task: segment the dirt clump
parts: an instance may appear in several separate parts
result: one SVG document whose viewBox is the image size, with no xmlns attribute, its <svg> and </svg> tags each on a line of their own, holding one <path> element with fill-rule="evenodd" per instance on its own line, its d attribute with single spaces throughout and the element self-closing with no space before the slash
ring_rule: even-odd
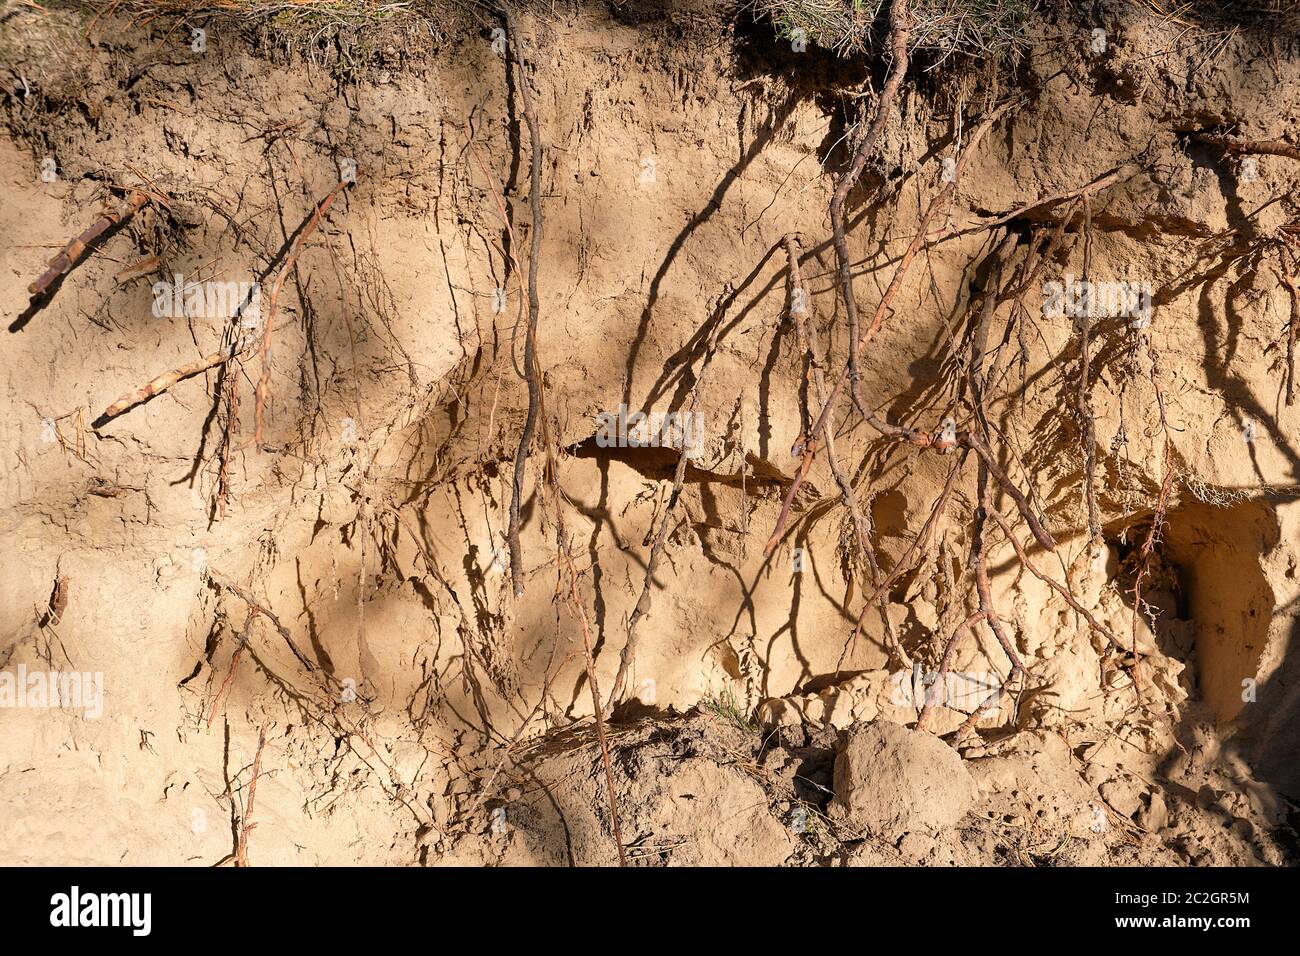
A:
<svg viewBox="0 0 1300 956">
<path fill-rule="evenodd" d="M 837 753 L 834 768 L 834 798 L 830 806 L 830 816 L 875 833 L 902 833 L 937 830 L 954 825 L 970 810 L 979 791 L 957 752 L 930 733 L 912 730 L 883 720 L 851 727 Z"/>
<path fill-rule="evenodd" d="M 692 866 L 770 866 L 783 864 L 795 848 L 794 836 L 778 817 L 772 798 L 760 783 L 752 760 L 753 736 L 724 722 L 699 714 L 674 722 L 648 721 L 613 732 L 617 772 L 616 796 L 622 812 L 620 824 L 630 864 L 639 865 Z M 617 864 L 599 749 L 590 745 L 590 733 L 555 734 L 518 764 L 505 791 L 507 799 L 490 805 L 477 833 L 455 840 L 443 863 L 492 861 L 505 865 L 610 865 Z"/>
</svg>

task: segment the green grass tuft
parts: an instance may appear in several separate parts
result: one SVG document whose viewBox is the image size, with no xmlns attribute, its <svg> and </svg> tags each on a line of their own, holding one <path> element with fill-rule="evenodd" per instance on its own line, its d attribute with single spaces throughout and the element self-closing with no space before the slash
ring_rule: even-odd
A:
<svg viewBox="0 0 1300 956">
<path fill-rule="evenodd" d="M 702 709 L 715 715 L 721 719 L 748 733 L 754 733 L 758 732 L 758 726 L 735 698 L 729 687 L 717 694 L 706 697 L 700 704 Z"/>
</svg>

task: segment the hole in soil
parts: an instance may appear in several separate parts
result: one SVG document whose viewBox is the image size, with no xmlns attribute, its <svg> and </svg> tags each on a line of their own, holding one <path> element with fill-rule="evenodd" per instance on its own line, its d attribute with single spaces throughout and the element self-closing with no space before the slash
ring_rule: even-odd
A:
<svg viewBox="0 0 1300 956">
<path fill-rule="evenodd" d="M 1221 724 L 1235 719 L 1243 710 L 1243 682 L 1256 677 L 1275 606 L 1275 597 L 1262 569 L 1261 556 L 1275 546 L 1280 532 L 1272 506 L 1262 502 L 1245 502 L 1222 508 L 1193 501 L 1169 512 L 1141 594 L 1155 618 L 1155 638 L 1162 652 L 1192 664 L 1197 693 Z M 1120 587 L 1130 603 L 1140 548 L 1151 525 L 1149 517 L 1116 530 L 1110 540 L 1120 558 Z"/>
</svg>

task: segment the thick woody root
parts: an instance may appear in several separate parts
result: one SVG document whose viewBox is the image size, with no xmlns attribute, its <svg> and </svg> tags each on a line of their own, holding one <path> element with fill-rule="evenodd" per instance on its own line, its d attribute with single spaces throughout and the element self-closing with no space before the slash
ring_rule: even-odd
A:
<svg viewBox="0 0 1300 956">
<path fill-rule="evenodd" d="M 968 160 L 992 127 L 1015 103 L 1008 103 L 993 110 L 982 119 L 973 132 L 966 148 L 954 168 L 952 179 L 943 186 L 923 213 L 915 234 L 902 256 L 869 325 L 851 346 L 859 351 L 872 340 L 881 327 L 893 301 L 901 289 L 912 264 L 926 241 L 929 225 L 939 213 L 950 205 Z M 927 433 L 883 421 L 873 413 L 865 416 L 869 424 L 883 435 L 903 440 L 919 447 L 931 447 L 937 440 Z M 817 423 L 812 430 L 814 435 L 819 432 L 824 419 L 828 417 L 850 377 L 850 370 L 846 363 L 819 414 Z"/>
<path fill-rule="evenodd" d="M 1012 665 L 1007 681 L 970 713 L 957 732 L 958 741 L 973 731 L 977 721 L 999 703 L 1009 686 L 1028 676 L 994 608 L 987 568 L 989 547 L 988 530 L 990 520 L 999 527 L 1023 568 L 1052 589 L 1115 651 L 1126 651 L 1119 638 L 1084 607 L 1065 586 L 1037 568 L 1005 518 L 994 507 L 992 493 L 996 464 L 995 455 L 981 455 L 978 479 L 979 494 L 972 534 L 971 565 L 980 609 L 950 634 L 944 648 L 939 674 L 945 674 L 959 641 L 979 622 L 989 627 Z M 1088 324 L 1086 315 L 1081 324 L 1081 370 L 1074 401 L 1081 420 L 1081 435 L 1086 459 L 1084 491 L 1091 540 L 1100 539 L 1100 521 L 1094 485 L 1093 432 L 1091 425 Z M 1077 194 L 1063 222 L 1044 243 L 1039 235 L 1030 246 L 1021 270 L 1021 281 L 1012 281 L 997 299 L 1017 298 L 1033 281 L 1059 245 L 1063 226 L 1080 206 L 1084 211 L 1085 277 L 1089 270 L 1091 210 L 1088 192 Z M 968 369 L 969 395 L 982 446 L 987 449 L 994 433 L 987 418 L 983 357 L 992 310 L 986 308 L 974 340 Z M 1149 556 L 1150 547 L 1163 518 L 1170 491 L 1171 454 L 1166 433 L 1166 471 L 1155 521 L 1144 545 L 1144 558 Z M 1138 332 L 1150 355 L 1161 430 L 1165 430 L 1165 407 L 1157 357 L 1146 332 Z M 933 702 L 927 699 L 918 727 L 927 728 L 933 711 Z M 1135 602 L 1140 606 L 1141 569 L 1134 587 Z M 992 379 L 997 379 L 995 360 Z M 1010 327 L 1003 339 L 1009 341 Z"/>
<path fill-rule="evenodd" d="M 1023 217 L 1029 212 L 1069 200 L 1075 201 L 1070 208 L 1071 214 L 1077 207 L 1078 201 L 1090 198 L 1102 190 L 1130 179 L 1138 173 L 1139 167 L 1132 163 L 1126 163 L 1098 177 L 1084 186 L 1044 196 L 980 224 L 982 228 L 993 228 Z M 1067 214 L 1065 221 L 1069 219 Z"/>
<path fill-rule="evenodd" d="M 849 649 L 860 633 L 868 610 L 883 598 L 897 581 L 914 568 L 927 547 L 935 529 L 950 500 L 967 455 L 964 449 L 946 477 L 945 483 L 920 531 L 891 570 L 863 603 L 850 636 L 843 645 L 836 667 L 838 673 Z"/>
<path fill-rule="evenodd" d="M 49 263 L 45 272 L 28 286 L 29 293 L 34 297 L 44 296 L 56 280 L 70 273 L 83 258 L 88 248 L 107 231 L 124 223 L 149 202 L 151 197 L 143 191 L 133 190 L 128 198 L 126 209 L 118 211 L 106 207 L 100 218 L 78 236 L 69 241 L 66 245 Z"/>
<path fill-rule="evenodd" d="M 590 690 L 611 816 L 611 826 L 620 866 L 627 865 L 622 836 L 604 714 L 597 678 L 592 638 L 579 587 L 578 573 L 572 558 L 564 514 L 565 498 L 559 483 L 558 453 L 546 417 L 544 385 L 536 347 L 537 320 L 540 312 L 538 280 L 542 223 L 540 169 L 542 161 L 540 130 L 519 42 L 520 32 L 512 9 L 504 10 L 518 75 L 522 106 L 531 141 L 530 196 L 533 224 L 528 275 L 528 297 L 529 303 L 524 372 L 529 390 L 528 418 L 516 453 L 509 533 L 512 582 L 516 598 L 523 592 L 522 557 L 519 541 L 520 513 L 524 467 L 535 431 L 540 423 L 546 460 L 543 484 L 554 516 L 556 537 L 557 595 L 565 590 L 563 580 L 567 572 L 568 598 L 579 624 L 586 677 Z"/>
<path fill-rule="evenodd" d="M 528 310 L 525 341 L 524 371 L 528 392 L 528 412 L 514 458 L 512 489 L 508 528 L 508 543 L 513 594 L 517 599 L 524 591 L 522 547 L 519 541 L 525 467 L 538 422 L 542 385 L 537 367 L 537 333 L 540 305 L 537 283 L 543 224 L 541 205 L 541 178 L 542 148 L 538 121 L 530 90 L 529 79 L 519 47 L 517 22 L 512 12 L 507 11 L 507 26 L 511 39 L 511 47 L 516 65 L 524 118 L 529 131 L 531 149 L 530 166 L 530 201 L 532 216 L 531 246 L 528 273 Z"/>
<path fill-rule="evenodd" d="M 124 394 L 108 406 L 92 423 L 91 428 L 99 429 L 125 412 L 165 392 L 178 383 L 198 375 L 233 358 L 231 350 L 223 349 L 214 352 L 202 358 L 161 374 L 140 387 Z"/>
<path fill-rule="evenodd" d="M 869 414 L 862 402 L 859 387 L 859 320 L 846 235 L 844 207 L 848 197 L 871 156 L 884 129 L 908 66 L 908 43 L 912 26 L 908 0 L 892 0 L 890 14 L 890 44 L 892 60 L 889 72 L 877 103 L 872 123 L 856 150 L 851 163 L 839 180 L 830 202 L 829 209 L 839 281 L 849 323 L 850 347 L 848 365 L 853 401 L 865 417 Z"/>
<path fill-rule="evenodd" d="M 1281 140 L 1263 141 L 1251 140 L 1240 137 L 1208 134 L 1198 134 L 1193 138 L 1198 142 L 1218 147 L 1230 153 L 1241 155 L 1273 155 L 1300 160 L 1300 148 Z"/>
<path fill-rule="evenodd" d="M 1048 586 L 1064 599 L 1068 605 L 1086 621 L 1091 628 L 1118 650 L 1124 649 L 1117 636 L 1102 624 L 1074 598 L 1069 589 L 1037 568 L 1030 559 L 1020 542 L 1015 538 L 1013 530 L 1007 522 L 997 511 L 990 514 L 1002 530 L 1007 540 L 1011 544 L 1022 566 L 1036 578 Z"/>
<path fill-rule="evenodd" d="M 213 518 L 223 519 L 226 514 L 231 484 L 230 465 L 230 457 L 234 449 L 235 434 L 238 423 L 240 396 L 236 377 L 227 366 L 223 375 L 218 401 L 225 406 L 225 416 L 218 456 L 217 490 Z"/>
</svg>

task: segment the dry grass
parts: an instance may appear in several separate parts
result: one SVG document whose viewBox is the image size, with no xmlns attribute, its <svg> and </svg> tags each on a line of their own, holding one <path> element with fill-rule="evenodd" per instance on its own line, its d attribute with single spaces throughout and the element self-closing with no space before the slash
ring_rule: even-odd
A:
<svg viewBox="0 0 1300 956">
<path fill-rule="evenodd" d="M 1046 0 L 912 0 L 911 9 L 914 19 L 910 48 L 943 58 L 957 53 L 990 60 L 1014 59 L 1028 48 L 1031 39 L 1026 27 L 1035 13 L 1052 5 Z M 759 15 L 772 21 L 781 39 L 790 40 L 803 36 L 808 42 L 844 55 L 874 51 L 887 52 L 888 0 L 751 0 L 750 6 Z M 1193 30 L 1214 31 L 1237 27 L 1255 27 L 1282 31 L 1300 29 L 1300 0 L 1128 0 L 1132 7 Z"/>
<path fill-rule="evenodd" d="M 127 16 L 145 25 L 161 17 L 193 17 L 223 15 L 291 21 L 381 22 L 396 15 L 412 13 L 415 5 L 407 0 L 392 2 L 388 0 L 48 0 L 40 6 L 50 9 L 73 8 L 102 16 Z"/>
<path fill-rule="evenodd" d="M 1196 38 L 1211 38 L 1230 35 L 1240 30 L 1261 31 L 1281 38 L 1300 30 L 1300 0 L 1193 0 L 1129 0 L 1130 6 L 1154 15 L 1161 24 L 1174 24 Z"/>
<path fill-rule="evenodd" d="M 329 23 L 357 25 L 385 23 L 400 20 L 420 20 L 438 22 L 458 14 L 470 13 L 483 22 L 499 19 L 499 4 L 493 0 L 5 0 L 10 5 L 27 7 L 36 11 L 73 10 L 92 16 L 125 16 L 145 24 L 160 18 L 238 17 L 247 21 L 320 24 Z M 516 4 L 523 9 L 531 5 L 525 0 Z"/>
<path fill-rule="evenodd" d="M 23 37 L 51 34 L 54 24 L 71 24 L 71 33 L 77 38 L 128 21 L 142 28 L 167 31 L 224 24 L 224 32 L 240 32 L 267 49 L 331 65 L 340 76 L 355 73 L 382 60 L 391 65 L 426 49 L 448 35 L 476 29 L 497 22 L 491 0 L 38 0 L 0 0 L 7 7 L 23 8 L 26 26 Z M 0 30 L 0 53 L 5 38 Z"/>
<path fill-rule="evenodd" d="M 1028 44 L 1024 25 L 1034 8 L 1033 0 L 917 0 L 911 6 L 914 21 L 910 48 L 942 55 L 965 54 L 994 59 L 1017 55 Z M 844 55 L 885 48 L 888 8 L 887 0 L 754 0 L 754 10 L 774 22 L 780 36 L 789 40 L 801 35 L 815 44 Z"/>
</svg>

